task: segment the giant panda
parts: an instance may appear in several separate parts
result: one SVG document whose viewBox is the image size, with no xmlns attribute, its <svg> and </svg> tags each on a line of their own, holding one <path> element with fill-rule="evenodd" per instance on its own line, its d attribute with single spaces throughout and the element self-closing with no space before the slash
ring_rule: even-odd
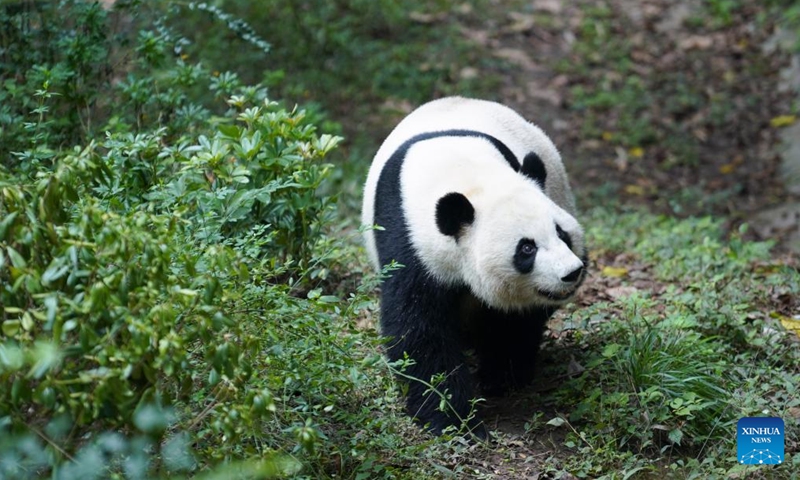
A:
<svg viewBox="0 0 800 480">
<path fill-rule="evenodd" d="M 373 159 L 365 185 L 362 216 L 367 254 L 378 272 L 393 261 L 403 266 L 388 273 L 381 281 L 380 330 L 387 340 L 387 355 L 391 361 L 408 358 L 414 361 L 402 372 L 408 383 L 406 406 L 409 414 L 437 435 L 448 426 L 465 426 L 482 439 L 488 434 L 478 415 L 468 418 L 475 395 L 496 395 L 531 382 L 536 356 L 546 322 L 556 309 L 572 298 L 585 275 L 586 255 L 582 228 L 576 219 L 575 203 L 559 153 L 544 132 L 504 105 L 482 100 L 452 97 L 428 102 L 405 117 L 387 137 Z M 446 408 L 439 409 L 441 396 L 431 393 L 430 383 L 437 375 L 441 382 L 434 387 L 449 400 Z M 475 379 L 465 361 L 466 351 L 472 351 L 477 364 Z"/>
</svg>

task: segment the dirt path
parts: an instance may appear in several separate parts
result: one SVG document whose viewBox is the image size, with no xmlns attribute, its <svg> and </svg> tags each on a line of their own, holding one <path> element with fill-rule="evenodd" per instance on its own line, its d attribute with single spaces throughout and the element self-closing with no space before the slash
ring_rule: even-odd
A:
<svg viewBox="0 0 800 480">
<path fill-rule="evenodd" d="M 800 206 L 782 181 L 779 155 L 780 121 L 790 122 L 791 93 L 778 88 L 782 69 L 788 65 L 789 55 L 766 48 L 776 29 L 773 23 L 757 24 L 756 11 L 744 6 L 728 22 L 700 24 L 696 17 L 701 14 L 699 2 L 613 0 L 606 2 L 583 0 L 540 0 L 515 11 L 509 11 L 500 23 L 465 29 L 465 35 L 514 67 L 505 71 L 499 98 L 548 131 L 559 146 L 576 190 L 595 190 L 605 185 L 605 193 L 624 204 L 646 205 L 655 211 L 675 215 L 706 214 L 726 216 L 732 228 L 743 222 L 756 223 L 753 236 L 787 241 L 800 237 Z M 542 383 L 514 396 L 486 401 L 484 413 L 501 435 L 496 446 L 475 460 L 478 469 L 508 479 L 542 478 L 545 465 L 555 465 L 569 453 L 564 447 L 564 429 L 530 429 L 525 426 L 540 413 L 545 422 L 558 414 L 554 406 L 543 405 L 538 393 L 552 387 Z M 597 275 L 584 287 L 584 303 L 613 294 L 614 285 Z M 545 349 L 543 361 L 568 363 L 567 373 L 581 370 L 567 352 Z M 789 212 L 767 220 L 758 217 L 776 208 Z M 552 336 L 558 337 L 558 318 Z"/>
<path fill-rule="evenodd" d="M 636 1 L 543 0 L 532 3 L 532 8 L 508 13 L 506 23 L 490 30 L 470 34 L 515 68 L 504 76 L 501 98 L 540 125 L 551 135 L 561 150 L 577 192 L 605 187 L 622 203 L 651 206 L 654 211 L 677 215 L 709 214 L 726 216 L 733 227 L 744 222 L 754 224 L 754 238 L 774 238 L 791 247 L 800 237 L 800 197 L 786 188 L 789 175 L 781 165 L 780 151 L 800 144 L 793 127 L 790 56 L 776 46 L 782 33 L 770 19 L 760 19 L 758 6 L 743 6 L 738 10 L 713 14 L 703 10 L 700 2 Z M 788 140 L 792 145 L 780 146 L 781 137 Z"/>
</svg>

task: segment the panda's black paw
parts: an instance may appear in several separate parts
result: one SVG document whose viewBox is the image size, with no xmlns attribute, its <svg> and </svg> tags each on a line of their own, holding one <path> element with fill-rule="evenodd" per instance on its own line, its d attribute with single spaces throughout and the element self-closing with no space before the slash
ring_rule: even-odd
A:
<svg viewBox="0 0 800 480">
<path fill-rule="evenodd" d="M 500 383 L 480 383 L 480 390 L 484 397 L 492 398 L 503 397 L 509 392 L 510 388 L 508 384 Z"/>
<path fill-rule="evenodd" d="M 485 424 L 477 418 L 474 417 L 459 426 L 457 423 L 428 423 L 426 426 L 428 431 L 437 436 L 441 435 L 445 433 L 457 436 L 461 436 L 470 441 L 476 441 L 484 443 L 489 442 L 491 438 L 489 431 Z"/>
<path fill-rule="evenodd" d="M 481 422 L 469 428 L 468 432 L 470 440 L 477 440 L 483 443 L 487 443 L 491 441 L 491 438 L 488 429 L 483 422 Z"/>
<path fill-rule="evenodd" d="M 491 436 L 489 430 L 482 421 L 474 420 L 467 424 L 463 424 L 460 430 L 457 431 L 453 430 L 456 435 L 461 436 L 469 442 L 486 443 L 491 442 Z"/>
<path fill-rule="evenodd" d="M 513 391 L 524 389 L 532 383 L 533 377 L 533 373 L 532 369 L 524 369 L 502 370 L 487 368 L 478 371 L 479 386 L 481 393 L 486 397 L 502 397 L 507 395 Z"/>
<path fill-rule="evenodd" d="M 504 375 L 497 373 L 492 373 L 485 371 L 479 372 L 479 388 L 482 395 L 488 398 L 495 398 L 505 396 L 511 389 L 511 383 L 506 379 Z"/>
</svg>

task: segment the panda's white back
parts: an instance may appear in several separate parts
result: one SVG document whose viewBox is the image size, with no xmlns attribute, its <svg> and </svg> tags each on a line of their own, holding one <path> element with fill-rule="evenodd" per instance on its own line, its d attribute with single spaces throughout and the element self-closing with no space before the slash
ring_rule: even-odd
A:
<svg viewBox="0 0 800 480">
<path fill-rule="evenodd" d="M 363 225 L 372 225 L 374 217 L 374 204 L 378 181 L 385 164 L 404 142 L 419 134 L 448 130 L 471 130 L 490 135 L 505 144 L 519 160 L 534 151 L 543 162 L 547 175 L 544 194 L 571 215 L 575 215 L 575 206 L 565 170 L 556 147 L 543 131 L 509 108 L 495 102 L 457 97 L 448 97 L 427 103 L 414 111 L 402 120 L 386 139 L 375 156 L 365 184 L 362 218 Z M 373 232 L 368 230 L 365 234 L 366 246 L 369 256 L 376 268 L 380 268 Z M 509 169 L 500 174 L 509 174 L 514 171 Z"/>
</svg>

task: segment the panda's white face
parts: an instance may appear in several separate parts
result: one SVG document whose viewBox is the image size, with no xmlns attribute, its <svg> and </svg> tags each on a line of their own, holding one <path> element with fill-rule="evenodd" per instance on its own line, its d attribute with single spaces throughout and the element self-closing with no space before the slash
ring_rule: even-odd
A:
<svg viewBox="0 0 800 480">
<path fill-rule="evenodd" d="M 467 227 L 458 243 L 464 255 L 462 277 L 476 296 L 492 307 L 508 310 L 519 310 L 534 306 L 561 305 L 571 298 L 585 275 L 585 265 L 581 258 L 585 256 L 582 230 L 576 219 L 553 202 L 541 192 L 526 189 L 525 196 L 511 190 L 507 195 L 494 199 L 491 204 L 476 207 L 474 223 Z"/>
</svg>

